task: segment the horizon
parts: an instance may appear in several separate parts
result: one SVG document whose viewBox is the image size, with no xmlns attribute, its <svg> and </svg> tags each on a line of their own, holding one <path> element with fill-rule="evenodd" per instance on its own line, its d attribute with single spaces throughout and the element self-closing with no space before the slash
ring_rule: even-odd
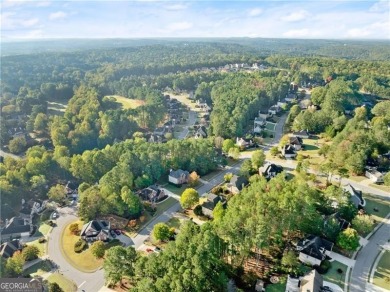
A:
<svg viewBox="0 0 390 292">
<path fill-rule="evenodd" d="M 390 40 L 390 2 L 385 0 L 373 1 L 268 1 L 127 1 L 45 1 L 40 2 L 7 0 L 1 3 L 1 40 L 6 42 L 34 40 L 89 39 L 161 39 L 174 38 L 185 39 L 202 38 L 213 39 L 240 38 L 263 39 L 342 40 Z"/>
</svg>

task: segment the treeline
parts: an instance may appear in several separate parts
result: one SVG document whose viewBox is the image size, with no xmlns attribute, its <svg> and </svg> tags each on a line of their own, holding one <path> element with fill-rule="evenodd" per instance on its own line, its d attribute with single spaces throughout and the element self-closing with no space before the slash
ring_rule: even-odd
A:
<svg viewBox="0 0 390 292">
<path fill-rule="evenodd" d="M 210 94 L 213 105 L 213 110 L 211 114 L 211 120 L 210 131 L 213 135 L 232 138 L 239 137 L 245 134 L 249 121 L 258 115 L 259 110 L 267 111 L 270 106 L 274 105 L 279 98 L 284 98 L 288 90 L 289 84 L 284 76 L 265 76 L 261 73 L 245 73 L 241 74 L 228 75 L 222 80 L 216 81 L 212 87 Z"/>
</svg>

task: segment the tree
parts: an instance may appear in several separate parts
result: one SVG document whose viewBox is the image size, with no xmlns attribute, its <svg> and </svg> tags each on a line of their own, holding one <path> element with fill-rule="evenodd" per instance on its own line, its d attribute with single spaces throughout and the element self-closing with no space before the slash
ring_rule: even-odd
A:
<svg viewBox="0 0 390 292">
<path fill-rule="evenodd" d="M 93 243 L 90 248 L 91 248 L 91 253 L 97 258 L 102 258 L 104 256 L 105 252 L 105 243 L 103 241 L 99 240 Z"/>
<path fill-rule="evenodd" d="M 75 235 L 78 235 L 80 230 L 79 231 L 79 227 L 78 223 L 72 223 L 69 227 L 70 232 Z"/>
<path fill-rule="evenodd" d="M 351 202 L 346 202 L 339 207 L 339 213 L 342 218 L 350 222 L 351 222 L 356 215 L 357 215 L 358 211 L 355 205 Z"/>
<path fill-rule="evenodd" d="M 195 189 L 191 188 L 187 188 L 182 194 L 180 198 L 180 202 L 182 207 L 185 209 L 187 209 L 192 207 L 197 204 L 198 204 L 199 200 L 199 195 L 197 191 Z"/>
<path fill-rule="evenodd" d="M 153 228 L 152 235 L 155 240 L 162 241 L 168 241 L 171 236 L 172 235 L 169 227 L 167 224 L 160 222 L 161 223 L 157 223 Z"/>
<path fill-rule="evenodd" d="M 25 260 L 23 255 L 22 252 L 18 251 L 14 253 L 12 257 L 8 258 L 6 264 L 6 271 L 12 276 L 19 276 L 21 275 L 23 271 L 23 267 L 25 263 Z"/>
<path fill-rule="evenodd" d="M 130 189 L 126 186 L 124 186 L 121 191 L 121 197 L 124 203 L 125 203 L 129 213 L 132 218 L 138 218 L 140 215 L 142 211 L 142 204 L 138 196 L 134 195 Z"/>
<path fill-rule="evenodd" d="M 66 194 L 63 186 L 59 184 L 56 185 L 51 187 L 48 193 L 48 198 L 56 202 L 63 203 L 66 199 Z"/>
<path fill-rule="evenodd" d="M 48 288 L 49 288 L 49 292 L 64 292 L 64 290 L 60 287 L 58 283 L 54 282 L 50 282 L 52 283 L 49 283 Z"/>
<path fill-rule="evenodd" d="M 230 182 L 231 178 L 232 180 L 233 174 L 234 173 L 229 173 L 231 172 L 227 173 L 224 175 L 224 181 L 226 182 Z"/>
<path fill-rule="evenodd" d="M 9 143 L 9 149 L 11 153 L 18 154 L 22 152 L 26 149 L 27 143 L 25 137 L 19 137 L 12 139 Z"/>
<path fill-rule="evenodd" d="M 249 160 L 244 160 L 244 161 L 241 166 L 239 172 L 240 176 L 245 176 L 243 177 L 249 178 L 252 172 L 252 165 L 253 165 L 251 161 Z"/>
<path fill-rule="evenodd" d="M 130 277 L 130 278 L 134 276 L 134 269 L 136 261 L 137 261 L 138 255 L 135 249 L 131 245 L 125 248 L 120 246 L 115 246 L 107 250 L 103 266 L 104 268 L 105 279 L 110 283 L 116 283 L 122 279 L 122 277 Z"/>
<path fill-rule="evenodd" d="M 339 221 L 335 218 L 329 218 L 325 223 L 323 231 L 324 236 L 330 240 L 331 241 L 336 241 L 338 236 L 340 232 L 340 226 Z"/>
<path fill-rule="evenodd" d="M 225 153 L 229 153 L 229 151 L 231 148 L 235 147 L 235 145 L 233 141 L 234 140 L 229 139 L 225 139 L 222 144 L 222 149 Z"/>
<path fill-rule="evenodd" d="M 48 119 L 46 115 L 47 114 L 42 113 L 38 113 L 35 119 L 34 124 L 34 131 L 39 132 L 44 132 L 47 130 L 48 124 Z"/>
<path fill-rule="evenodd" d="M 192 187 L 196 185 L 200 177 L 194 170 L 189 176 L 188 182 L 190 187 L 191 185 Z"/>
<path fill-rule="evenodd" d="M 359 236 L 358 232 L 354 229 L 350 228 L 346 229 L 340 233 L 337 239 L 337 244 L 342 248 L 349 251 L 355 251 L 359 246 Z"/>
<path fill-rule="evenodd" d="M 23 249 L 22 254 L 25 260 L 26 261 L 30 261 L 38 258 L 40 251 L 38 247 L 34 245 L 28 245 Z"/>
<path fill-rule="evenodd" d="M 266 157 L 263 151 L 264 150 L 257 150 L 253 152 L 251 160 L 252 164 L 252 168 L 255 170 L 257 170 L 264 164 Z"/>
<path fill-rule="evenodd" d="M 384 177 L 384 183 L 386 186 L 390 186 L 390 172 L 388 172 Z"/>
<path fill-rule="evenodd" d="M 352 225 L 355 230 L 360 234 L 363 236 L 367 234 L 373 229 L 374 225 L 374 221 L 370 215 L 357 215 L 352 221 Z"/>
<path fill-rule="evenodd" d="M 298 268 L 299 264 L 298 258 L 294 252 L 295 251 L 290 250 L 286 252 L 283 255 L 281 263 L 285 268 L 288 272 L 292 272 L 296 270 Z"/>
<path fill-rule="evenodd" d="M 290 138 L 288 134 L 284 135 L 280 140 L 279 143 L 279 147 L 282 148 L 286 145 L 290 143 Z"/>
<path fill-rule="evenodd" d="M 222 219 L 225 214 L 225 209 L 222 203 L 220 202 L 218 202 L 213 211 L 213 217 L 214 221 L 218 221 L 222 220 Z"/>
<path fill-rule="evenodd" d="M 239 151 L 238 147 L 234 147 L 230 148 L 230 149 L 228 153 L 229 156 L 236 160 L 238 159 L 240 155 L 240 151 Z"/>
<path fill-rule="evenodd" d="M 275 146 L 270 149 L 270 154 L 275 157 L 276 156 L 279 154 L 279 150 L 277 146 Z"/>
</svg>

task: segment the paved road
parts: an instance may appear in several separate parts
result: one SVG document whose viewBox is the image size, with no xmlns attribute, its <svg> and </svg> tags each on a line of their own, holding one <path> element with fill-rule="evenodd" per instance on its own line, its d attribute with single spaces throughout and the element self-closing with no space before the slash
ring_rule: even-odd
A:
<svg viewBox="0 0 390 292">
<path fill-rule="evenodd" d="M 0 150 L 0 155 L 4 157 L 10 157 L 18 160 L 22 158 L 22 157 L 6 152 L 5 152 L 2 150 Z"/>
<path fill-rule="evenodd" d="M 280 118 L 275 128 L 274 139 L 272 143 L 274 145 L 278 144 L 284 133 L 283 129 L 284 129 L 285 122 L 288 116 L 288 113 L 284 113 Z"/>
<path fill-rule="evenodd" d="M 85 273 L 80 271 L 72 266 L 68 262 L 63 256 L 58 246 L 61 241 L 61 237 L 63 229 L 70 223 L 79 219 L 74 215 L 74 211 L 70 208 L 59 209 L 60 216 L 57 220 L 57 226 L 53 228 L 53 229 L 49 236 L 48 247 L 48 256 L 50 260 L 57 264 L 60 273 L 69 279 L 75 282 L 78 287 L 79 287 L 79 291 L 84 290 L 87 292 L 94 292 L 98 291 L 104 284 L 104 273 L 102 269 L 97 271 L 93 273 Z"/>
<path fill-rule="evenodd" d="M 197 117 L 197 112 L 190 110 L 189 112 L 189 116 L 188 120 L 187 120 L 185 125 L 183 126 L 183 130 L 178 134 L 176 138 L 179 140 L 181 140 L 187 137 L 189 131 L 189 127 L 194 125 Z"/>
<path fill-rule="evenodd" d="M 370 268 L 373 266 L 375 259 L 379 252 L 379 248 L 386 243 L 387 243 L 390 238 L 390 221 L 388 218 L 384 223 L 376 232 L 370 239 L 366 246 L 364 246 L 357 256 L 355 266 L 354 266 L 351 274 L 350 287 L 349 291 L 354 292 L 369 291 L 366 286 L 370 275 L 369 276 Z"/>
<path fill-rule="evenodd" d="M 139 249 L 143 244 L 145 240 L 149 237 L 152 230 L 155 224 L 162 222 L 166 222 L 174 216 L 178 211 L 182 209 L 179 202 L 177 202 L 171 207 L 163 213 L 155 218 L 149 223 L 134 237 L 132 239 L 135 249 Z M 230 172 L 234 174 L 237 174 L 243 161 L 240 161 L 231 167 L 227 167 L 222 171 L 205 184 L 196 189 L 201 196 L 206 194 L 210 189 L 224 181 L 224 175 Z"/>
</svg>

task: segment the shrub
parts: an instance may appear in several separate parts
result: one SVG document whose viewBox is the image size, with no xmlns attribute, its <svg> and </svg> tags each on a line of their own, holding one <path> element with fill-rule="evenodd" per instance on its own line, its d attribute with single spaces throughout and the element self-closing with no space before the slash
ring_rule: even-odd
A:
<svg viewBox="0 0 390 292">
<path fill-rule="evenodd" d="M 93 243 L 90 248 L 91 248 L 91 253 L 97 258 L 102 258 L 104 256 L 105 252 L 105 244 L 101 241 L 100 240 Z"/>
<path fill-rule="evenodd" d="M 78 235 L 80 231 L 79 228 L 78 223 L 74 223 L 70 225 L 69 229 L 72 234 L 77 235 Z"/>
<path fill-rule="evenodd" d="M 74 251 L 77 253 L 80 253 L 81 252 L 86 248 L 87 244 L 86 240 L 80 239 L 75 243 L 74 247 Z"/>
<path fill-rule="evenodd" d="M 194 209 L 194 211 L 193 209 L 195 215 L 200 216 L 204 215 L 203 214 L 202 210 L 202 206 L 201 205 L 197 205 Z"/>
<path fill-rule="evenodd" d="M 40 252 L 38 248 L 34 245 L 28 245 L 23 249 L 22 254 L 24 258 L 26 261 L 30 261 L 38 258 Z"/>
<path fill-rule="evenodd" d="M 328 272 L 327 271 L 331 268 L 331 262 L 327 260 L 324 260 L 321 264 L 317 269 L 317 270 L 320 274 L 324 274 Z"/>
<path fill-rule="evenodd" d="M 45 243 L 46 241 L 47 240 L 43 237 L 42 237 L 38 239 L 38 242 L 41 243 Z"/>
</svg>

